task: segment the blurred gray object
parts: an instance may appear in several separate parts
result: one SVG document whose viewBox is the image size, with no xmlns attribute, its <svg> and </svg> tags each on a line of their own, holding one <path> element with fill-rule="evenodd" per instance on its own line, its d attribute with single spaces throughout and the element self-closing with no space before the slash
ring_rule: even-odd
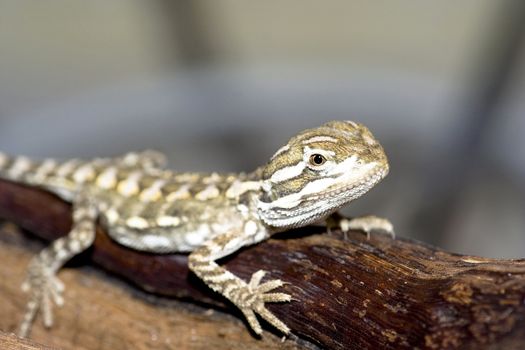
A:
<svg viewBox="0 0 525 350">
<path fill-rule="evenodd" d="M 496 257 L 522 257 L 525 250 L 525 155 L 525 117 L 525 47 L 524 43 L 525 3 L 516 1 L 480 1 L 415 3 L 399 0 L 380 5 L 349 1 L 222 2 L 202 1 L 77 1 L 53 0 L 44 4 L 36 1 L 0 2 L 0 149 L 5 152 L 41 157 L 46 156 L 65 157 L 109 155 L 153 147 L 168 153 L 173 168 L 183 170 L 249 171 L 263 162 L 295 132 L 334 119 L 350 119 L 366 123 L 384 145 L 393 165 L 389 177 L 368 195 L 344 211 L 349 214 L 373 213 L 391 218 L 399 234 L 414 237 L 452 251 Z"/>
</svg>

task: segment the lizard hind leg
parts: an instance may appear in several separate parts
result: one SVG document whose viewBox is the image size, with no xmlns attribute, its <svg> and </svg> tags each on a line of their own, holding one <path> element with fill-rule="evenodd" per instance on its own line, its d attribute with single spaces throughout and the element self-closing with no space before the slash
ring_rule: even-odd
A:
<svg viewBox="0 0 525 350">
<path fill-rule="evenodd" d="M 27 277 L 21 288 L 30 294 L 30 299 L 27 304 L 26 312 L 20 326 L 18 335 L 22 337 L 28 337 L 31 326 L 38 312 L 42 312 L 45 327 L 51 327 L 53 323 L 52 306 L 53 301 L 58 307 L 63 304 L 62 294 L 64 290 L 63 284 L 56 276 L 59 269 L 71 258 L 91 246 L 95 237 L 95 227 L 97 211 L 85 193 L 80 193 L 73 201 L 73 225 L 69 234 L 54 241 L 31 260 L 29 265 Z"/>
<path fill-rule="evenodd" d="M 117 158 L 119 163 L 125 166 L 132 167 L 137 167 L 146 170 L 157 170 L 164 169 L 167 164 L 167 160 L 166 156 L 162 153 L 158 151 L 154 150 L 147 150 L 140 152 L 131 152 Z"/>
</svg>

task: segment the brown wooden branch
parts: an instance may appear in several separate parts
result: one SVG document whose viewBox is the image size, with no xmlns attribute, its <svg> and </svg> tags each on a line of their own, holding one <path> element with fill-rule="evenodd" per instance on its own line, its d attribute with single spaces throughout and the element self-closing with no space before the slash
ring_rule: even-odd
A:
<svg viewBox="0 0 525 350">
<path fill-rule="evenodd" d="M 449 348 L 474 349 L 487 348 L 516 349 L 525 347 L 525 260 L 499 260 L 453 254 L 406 239 L 393 240 L 388 236 L 378 234 L 367 240 L 365 235 L 355 231 L 345 240 L 340 233 L 325 234 L 323 228 L 310 227 L 284 233 L 280 236 L 244 250 L 224 261 L 228 269 L 246 280 L 253 272 L 262 269 L 269 271 L 268 278 L 280 278 L 288 282 L 282 289 L 297 300 L 288 304 L 269 305 L 270 310 L 291 327 L 293 334 L 302 339 L 325 348 L 341 349 L 414 348 Z M 115 243 L 99 228 L 94 248 L 89 254 L 95 263 L 121 276 L 146 290 L 160 295 L 191 299 L 202 303 L 223 306 L 227 303 L 211 291 L 187 270 L 187 256 L 181 254 L 165 255 L 151 255 L 127 249 Z M 0 180 L 0 216 L 14 222 L 48 241 L 66 234 L 71 224 L 69 206 L 48 193 Z"/>
<path fill-rule="evenodd" d="M 37 344 L 29 340 L 25 339 L 21 339 L 17 337 L 13 334 L 7 334 L 0 331 L 0 345 L 2 345 L 2 349 L 7 350 L 52 350 L 52 348 L 39 344 Z"/>
</svg>

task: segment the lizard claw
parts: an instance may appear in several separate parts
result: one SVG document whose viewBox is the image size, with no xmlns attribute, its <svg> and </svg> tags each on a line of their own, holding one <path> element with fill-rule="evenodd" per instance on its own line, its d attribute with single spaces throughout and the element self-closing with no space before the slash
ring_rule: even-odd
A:
<svg viewBox="0 0 525 350">
<path fill-rule="evenodd" d="M 392 223 L 388 220 L 384 218 L 379 217 L 372 215 L 367 216 L 363 216 L 354 218 L 349 220 L 347 219 L 342 219 L 345 220 L 344 224 L 347 230 L 359 230 L 364 231 L 367 235 L 367 239 L 370 239 L 370 233 L 374 231 L 381 231 L 386 233 L 390 235 L 392 239 L 395 239 L 395 232 Z M 341 225 L 341 226 L 343 230 L 343 225 Z"/>
<path fill-rule="evenodd" d="M 366 235 L 368 241 L 370 238 L 371 232 L 376 231 L 381 231 L 390 235 L 395 240 L 395 232 L 392 223 L 387 219 L 371 215 L 367 216 L 362 216 L 349 219 L 337 214 L 337 216 L 331 217 L 327 220 L 328 233 L 335 227 L 338 227 L 343 233 L 346 240 L 347 234 L 350 230 L 358 230 L 363 231 Z"/>
<path fill-rule="evenodd" d="M 285 283 L 280 280 L 271 280 L 264 283 L 260 283 L 266 272 L 261 269 L 253 274 L 249 283 L 242 286 L 238 289 L 232 301 L 240 308 L 254 332 L 259 335 L 263 333 L 259 322 L 254 314 L 259 315 L 269 323 L 285 334 L 289 333 L 290 329 L 264 306 L 266 302 L 288 302 L 292 300 L 291 295 L 284 293 L 267 293 L 281 286 Z"/>
<path fill-rule="evenodd" d="M 28 276 L 22 285 L 22 291 L 30 293 L 30 300 L 27 305 L 27 309 L 22 322 L 18 333 L 20 337 L 26 337 L 29 333 L 31 325 L 39 310 L 42 311 L 44 325 L 49 328 L 53 325 L 52 303 L 61 306 L 65 303 L 62 294 L 65 288 L 63 284 L 55 275 L 53 269 L 47 266 L 39 259 L 36 259 L 30 264 Z"/>
</svg>

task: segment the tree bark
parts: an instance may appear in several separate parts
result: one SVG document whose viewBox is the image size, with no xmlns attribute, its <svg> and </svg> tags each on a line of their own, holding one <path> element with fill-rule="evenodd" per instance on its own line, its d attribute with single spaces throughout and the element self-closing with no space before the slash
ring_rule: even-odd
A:
<svg viewBox="0 0 525 350">
<path fill-rule="evenodd" d="M 279 304 L 269 304 L 268 308 L 292 329 L 293 334 L 282 346 L 305 346 L 338 349 L 410 349 L 417 348 L 440 349 L 516 349 L 525 347 L 525 260 L 501 260 L 453 254 L 413 241 L 400 238 L 393 240 L 387 235 L 373 234 L 369 241 L 361 232 L 350 232 L 346 238 L 341 232 L 326 233 L 323 227 L 308 227 L 297 230 L 285 232 L 267 241 L 245 249 L 221 261 L 230 271 L 246 280 L 257 270 L 262 269 L 269 271 L 266 278 L 279 278 L 288 282 L 281 290 L 294 296 L 294 302 Z M 211 305 L 222 309 L 226 307 L 241 319 L 240 314 L 218 295 L 212 292 L 187 269 L 187 256 L 182 254 L 154 255 L 128 249 L 117 244 L 99 227 L 94 248 L 82 256 L 149 292 L 162 296 L 191 299 L 202 305 Z M 0 180 L 0 217 L 7 219 L 47 240 L 52 240 L 67 233 L 71 225 L 70 206 L 49 193 Z M 251 339 L 263 346 L 268 339 L 276 340 L 266 335 L 263 340 Z M 54 313 L 58 321 L 61 316 L 61 309 Z M 70 301 L 66 290 L 66 304 Z M 271 348 L 279 343 L 268 343 Z"/>
<path fill-rule="evenodd" d="M 4 350 L 52 350 L 54 349 L 40 344 L 37 344 L 29 340 L 17 338 L 14 334 L 7 334 L 0 331 L 0 344 Z"/>
</svg>

